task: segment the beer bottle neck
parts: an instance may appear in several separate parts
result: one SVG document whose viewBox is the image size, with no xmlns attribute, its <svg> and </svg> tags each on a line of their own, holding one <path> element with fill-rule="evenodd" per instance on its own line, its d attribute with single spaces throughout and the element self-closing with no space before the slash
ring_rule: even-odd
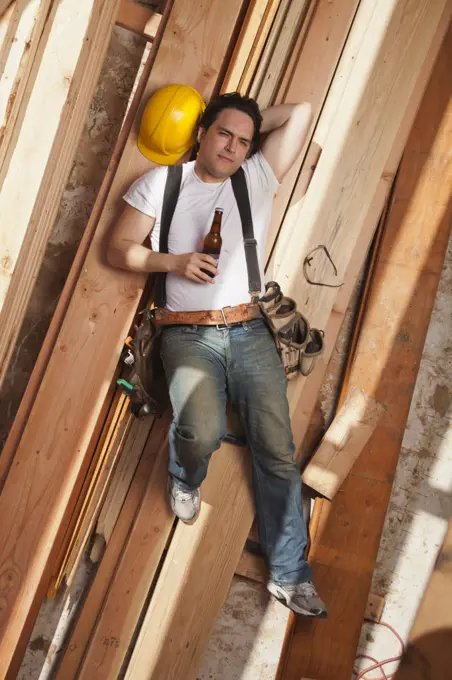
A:
<svg viewBox="0 0 452 680">
<path fill-rule="evenodd" d="M 210 232 L 211 233 L 216 234 L 220 234 L 221 228 L 223 210 L 221 209 L 216 209 Z"/>
</svg>

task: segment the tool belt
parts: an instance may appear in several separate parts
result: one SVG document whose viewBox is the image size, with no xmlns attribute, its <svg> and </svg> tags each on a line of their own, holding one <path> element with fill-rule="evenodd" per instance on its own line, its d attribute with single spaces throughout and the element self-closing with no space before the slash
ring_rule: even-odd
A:
<svg viewBox="0 0 452 680">
<path fill-rule="evenodd" d="M 249 321 L 263 316 L 261 310 L 257 303 L 250 303 L 231 307 L 225 307 L 219 310 L 209 310 L 189 312 L 172 312 L 165 309 L 156 309 L 154 319 L 157 326 L 174 325 L 194 325 L 228 327 L 234 324 Z"/>
<path fill-rule="evenodd" d="M 272 281 L 266 284 L 265 294 L 260 298 L 258 303 L 262 313 L 274 337 L 277 349 L 282 361 L 286 374 L 289 379 L 298 373 L 306 376 L 311 373 L 319 356 L 324 352 L 324 335 L 322 331 L 310 327 L 308 320 L 298 311 L 294 300 L 283 295 L 278 283 Z"/>
</svg>

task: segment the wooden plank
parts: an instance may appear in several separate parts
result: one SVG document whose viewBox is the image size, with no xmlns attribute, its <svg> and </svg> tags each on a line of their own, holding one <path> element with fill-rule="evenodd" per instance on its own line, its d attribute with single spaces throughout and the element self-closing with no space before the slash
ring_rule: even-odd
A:
<svg viewBox="0 0 452 680">
<path fill-rule="evenodd" d="M 116 23 L 120 26 L 143 36 L 148 40 L 152 40 L 155 38 L 162 16 L 160 13 L 156 12 L 150 8 L 133 1 L 134 0 L 121 0 L 118 13 L 116 19 Z"/>
<path fill-rule="evenodd" d="M 240 558 L 235 570 L 235 574 L 263 584 L 266 584 L 268 580 L 268 572 L 265 566 L 263 557 L 252 553 L 245 547 L 241 554 Z"/>
<path fill-rule="evenodd" d="M 259 61 L 268 36 L 279 5 L 280 0 L 268 0 L 266 8 L 260 25 L 251 49 L 238 85 L 238 91 L 248 94 L 251 81 L 254 76 Z"/>
<path fill-rule="evenodd" d="M 310 559 L 315 570 L 318 586 L 329 604 L 329 621 L 308 624 L 292 619 L 287 639 L 293 641 L 285 648 L 278 677 L 287 680 L 298 678 L 304 673 L 314 673 L 322 680 L 333 677 L 342 680 L 350 678 L 361 627 L 361 622 L 371 582 L 394 475 L 426 334 L 450 234 L 452 207 L 450 200 L 452 173 L 445 154 L 452 131 L 452 109 L 449 77 L 452 60 L 452 31 L 449 30 L 409 139 L 399 172 L 372 289 L 349 381 L 389 405 L 377 429 L 333 502 L 321 501 L 316 504 Z M 442 42 L 431 44 L 438 50 Z M 372 363 L 368 360 L 372 348 Z"/>
<path fill-rule="evenodd" d="M 96 622 L 108 592 L 118 564 L 129 539 L 135 520 L 148 486 L 148 481 L 156 463 L 158 452 L 166 435 L 167 425 L 165 421 L 159 420 L 154 423 L 152 430 L 152 438 L 148 439 L 121 512 L 98 568 L 94 579 L 73 630 L 56 676 L 56 680 L 75 680 L 81 663 L 95 629 Z"/>
<path fill-rule="evenodd" d="M 12 45 L 16 36 L 17 28 L 17 1 L 14 0 L 5 13 L 0 18 L 0 76 L 3 80 L 5 66 Z M 4 105 L 4 95 L 2 91 L 1 103 Z"/>
<path fill-rule="evenodd" d="M 254 43 L 266 12 L 270 0 L 251 0 L 248 7 L 241 30 L 234 49 L 222 86 L 222 92 L 238 91 L 240 82 L 249 56 L 253 49 Z"/>
<path fill-rule="evenodd" d="M 107 492 L 109 483 L 127 434 L 132 422 L 133 417 L 130 413 L 128 399 L 125 395 L 121 395 L 117 419 L 113 430 L 101 451 L 96 465 L 91 483 L 85 496 L 81 513 L 66 562 L 63 567 L 64 577 L 68 586 L 72 583 L 75 571 L 81 559 L 95 524 Z"/>
<path fill-rule="evenodd" d="M 110 539 L 121 509 L 147 439 L 154 423 L 154 419 L 150 417 L 143 420 L 134 418 L 129 431 L 125 440 L 124 446 L 109 489 L 97 521 L 96 534 L 102 534 L 107 544 Z"/>
<path fill-rule="evenodd" d="M 291 0 L 280 0 L 278 8 L 269 34 L 250 87 L 249 96 L 257 100 L 258 96 L 263 80 L 267 77 L 276 78 L 277 74 L 269 70 L 269 66 L 273 53 L 278 42 L 283 25 L 287 15 L 288 10 Z M 263 109 L 270 102 L 260 102 Z"/>
<path fill-rule="evenodd" d="M 303 482 L 330 500 L 333 498 L 377 427 L 381 417 L 385 410 L 385 406 L 379 402 L 372 396 L 355 387 L 349 394 L 344 403 L 325 434 L 317 450 L 302 474 Z"/>
<path fill-rule="evenodd" d="M 385 599 L 382 597 L 374 593 L 370 593 L 368 598 L 364 615 L 364 618 L 369 621 L 378 622 L 380 621 L 384 610 L 385 604 Z"/>
<path fill-rule="evenodd" d="M 166 427 L 159 427 L 160 442 L 155 442 L 155 437 L 151 438 L 157 451 L 155 462 L 140 509 L 137 514 L 129 539 L 120 559 L 89 644 L 76 680 L 101 680 L 118 677 L 128 650 L 138 625 L 141 613 L 174 522 L 174 516 L 169 506 L 167 495 L 168 464 L 167 459 L 167 433 L 170 422 L 166 421 Z"/>
<path fill-rule="evenodd" d="M 12 1 L 13 0 L 0 0 L 0 16 L 2 16 L 8 8 Z"/>
<path fill-rule="evenodd" d="M 203 486 L 203 499 L 200 516 L 192 526 L 178 523 L 146 614 L 125 676 L 126 680 L 159 680 L 163 678 L 179 678 L 194 680 L 217 615 L 225 598 L 254 514 L 254 505 L 248 461 L 243 449 L 225 444 L 212 459 L 208 477 Z M 243 481 L 239 486 L 237 479 Z"/>
<path fill-rule="evenodd" d="M 394 676 L 394 680 L 421 680 L 425 679 L 446 680 L 450 677 L 450 651 L 452 620 L 451 616 L 452 606 L 452 571 L 450 566 L 452 551 L 452 521 L 449 521 L 448 531 L 441 549 L 438 555 L 433 573 L 431 575 L 410 634 L 407 648 L 397 671 Z"/>
<path fill-rule="evenodd" d="M 17 522 L 12 528 L 3 524 L 0 528 L 0 572 L 8 567 L 14 554 L 14 577 L 3 597 L 5 605 L 1 622 L 0 672 L 7 668 L 20 636 L 27 614 L 35 600 L 42 597 L 52 549 L 59 537 L 60 526 L 67 512 L 73 488 L 83 462 L 90 436 L 142 292 L 145 277 L 111 268 L 104 259 L 105 237 L 127 185 L 150 167 L 150 163 L 140 154 L 136 145 L 138 123 L 130 136 L 113 181 L 110 192 L 65 316 L 55 349 L 49 361 L 43 383 L 33 405 L 0 498 L 0 518 L 15 514 Z M 218 0 L 194 6 L 187 0 L 175 0 L 164 32 L 151 77 L 143 97 L 142 108 L 155 89 L 176 79 L 194 86 L 207 100 L 215 86 L 241 9 L 239 0 L 226 4 Z M 54 385 L 62 385 L 57 392 Z M 174 41 L 175 31 L 179 39 Z"/>
<path fill-rule="evenodd" d="M 299 31 L 300 31 L 311 0 L 298 0 L 298 2 L 291 2 L 288 6 L 278 34 L 278 39 L 274 42 L 271 56 L 263 74 L 261 73 L 261 79 L 259 85 L 256 82 L 251 89 L 252 94 L 257 100 L 260 107 L 265 108 L 273 103 L 277 87 L 288 62 Z M 259 73 L 255 75 L 259 79 Z"/>
<path fill-rule="evenodd" d="M 63 563 L 65 560 L 78 520 L 87 490 L 92 479 L 93 467 L 93 461 L 96 457 L 97 452 L 101 449 L 104 443 L 117 406 L 117 403 L 120 395 L 116 390 L 116 384 L 113 382 L 108 393 L 91 438 L 90 444 L 88 450 L 86 469 L 83 474 L 83 483 L 80 484 L 80 490 L 73 495 L 76 497 L 71 513 L 64 536 L 59 547 L 58 555 L 54 562 L 53 571 L 47 593 L 47 597 L 51 599 L 55 597 L 58 588 L 60 584 L 59 577 Z"/>
<path fill-rule="evenodd" d="M 51 0 L 15 0 L 0 21 L 3 34 L 0 51 L 0 172 L 5 164 L 9 145 L 11 141 L 18 138 L 22 118 L 29 96 L 35 75 L 41 59 L 43 49 L 48 38 L 55 12 L 51 10 L 52 4 Z M 0 173 L 0 186 L 2 181 Z"/>
<path fill-rule="evenodd" d="M 0 270 L 0 383 L 4 378 L 34 286 L 72 164 L 78 142 L 109 43 L 119 0 L 108 2 L 104 0 L 85 0 L 82 4 L 65 0 L 59 4 L 54 24 L 49 36 L 21 127 L 21 131 L 0 192 L 0 211 L 5 218 L 0 229 L 0 258 L 3 264 Z M 15 230 L 8 229 L 7 224 L 15 224 Z M 72 49 L 67 48 L 68 41 Z"/>
<path fill-rule="evenodd" d="M 288 102 L 292 103 L 308 101 L 312 108 L 312 118 L 311 129 L 314 130 L 320 117 L 327 94 L 331 104 L 331 94 L 329 90 L 355 14 L 360 0 L 318 0 L 298 61 L 293 71 L 291 79 L 278 99 L 278 103 Z M 307 155 L 310 139 L 308 135 L 304 148 L 284 179 L 274 201 L 267 245 L 267 256 L 269 256 L 284 220 L 292 229 L 296 229 L 295 220 L 291 219 L 301 206 L 303 193 L 298 190 L 297 178 L 310 161 Z M 323 148 L 327 137 L 316 135 L 313 140 Z M 337 84 L 337 90 L 343 91 L 346 81 L 343 77 Z M 347 40 L 347 50 L 351 50 Z"/>
</svg>

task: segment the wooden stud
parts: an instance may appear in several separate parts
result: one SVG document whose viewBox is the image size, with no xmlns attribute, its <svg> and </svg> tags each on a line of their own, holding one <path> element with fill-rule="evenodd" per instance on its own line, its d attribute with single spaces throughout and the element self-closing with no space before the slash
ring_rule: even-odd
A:
<svg viewBox="0 0 452 680">
<path fill-rule="evenodd" d="M 56 680 L 75 680 L 81 663 L 95 629 L 95 625 L 115 574 L 123 552 L 127 545 L 138 512 L 147 489 L 149 480 L 155 465 L 158 451 L 166 435 L 167 423 L 161 420 L 155 422 L 151 431 L 153 436 L 148 440 L 133 478 L 132 483 L 109 542 L 101 559 L 96 574 L 71 635 L 59 668 L 56 675 Z"/>
<path fill-rule="evenodd" d="M 222 85 L 222 92 L 238 91 L 240 82 L 249 56 L 253 49 L 254 44 L 269 4 L 269 0 L 251 0 L 246 13 L 241 30 Z"/>
<path fill-rule="evenodd" d="M 162 15 L 132 0 L 121 0 L 116 20 L 116 23 L 120 26 L 141 35 L 148 40 L 154 39 L 161 21 Z"/>
<path fill-rule="evenodd" d="M 33 81 L 36 76 L 55 13 L 51 0 L 15 0 L 0 20 L 2 38 L 0 44 L 0 187 L 5 170 L 3 166 L 7 163 L 9 146 L 17 141 L 20 131 L 21 124 L 29 98 Z"/>
<path fill-rule="evenodd" d="M 272 43 L 272 52 L 264 73 L 258 68 L 255 80 L 251 88 L 252 96 L 256 98 L 260 107 L 265 108 L 272 104 L 277 87 L 288 62 L 295 42 L 302 25 L 311 0 L 299 0 L 296 2 L 292 2 L 283 8 L 284 16 L 281 25 L 276 28 L 278 32 L 278 39 Z"/>
<path fill-rule="evenodd" d="M 70 587 L 90 536 L 94 527 L 108 489 L 109 483 L 132 422 L 133 417 L 130 413 L 128 399 L 125 395 L 121 395 L 119 411 L 114 428 L 101 451 L 94 472 L 92 481 L 85 495 L 81 513 L 66 562 L 63 566 L 63 571 L 66 584 Z"/>
<path fill-rule="evenodd" d="M 248 57 L 238 86 L 238 90 L 243 93 L 248 93 L 251 81 L 254 75 L 273 22 L 280 0 L 268 0 L 266 8 L 260 25 Z"/>
<path fill-rule="evenodd" d="M 13 0 L 0 0 L 0 17 L 4 14 Z"/>
<path fill-rule="evenodd" d="M 309 102 L 312 109 L 311 131 L 315 129 L 320 117 L 324 117 L 323 106 L 326 98 L 326 107 L 331 106 L 332 100 L 330 88 L 346 41 L 349 50 L 348 34 L 360 0 L 320 0 L 315 5 L 315 10 L 310 21 L 309 30 L 304 37 L 298 62 L 294 64 L 290 80 L 278 94 L 278 103 L 288 102 L 293 103 Z M 267 257 L 269 257 L 279 233 L 290 220 L 290 229 L 296 230 L 295 221 L 292 217 L 302 206 L 303 189 L 301 173 L 313 163 L 309 151 L 312 135 L 308 135 L 304 148 L 284 179 L 274 201 L 267 245 Z M 312 140 L 323 149 L 327 137 L 318 135 L 317 130 Z M 336 90 L 343 91 L 346 80 L 340 78 Z"/>
<path fill-rule="evenodd" d="M 252 553 L 245 546 L 235 570 L 235 574 L 263 584 L 266 584 L 268 580 L 268 572 L 265 566 L 263 557 Z"/>
<path fill-rule="evenodd" d="M 163 424 L 159 423 L 159 440 L 152 436 L 152 445 L 156 451 L 155 462 L 140 508 L 136 516 L 128 541 L 120 558 L 108 592 L 77 676 L 77 680 L 103 680 L 108 677 L 117 678 L 139 622 L 140 616 L 174 521 L 174 516 L 170 508 L 167 495 L 168 464 L 167 459 L 167 434 L 169 423 L 167 419 Z"/>
<path fill-rule="evenodd" d="M 355 387 L 350 393 L 325 434 L 317 450 L 302 474 L 303 482 L 327 498 L 332 499 L 335 495 L 378 425 L 381 417 L 385 410 L 385 406 L 380 403 L 372 396 Z"/>
<path fill-rule="evenodd" d="M 136 148 L 139 118 L 115 175 L 108 201 L 100 219 L 80 276 L 67 309 L 55 349 L 48 363 L 44 382 L 35 400 L 0 498 L 0 517 L 16 516 L 15 526 L 0 526 L 0 572 L 10 569 L 12 553 L 14 556 L 14 574 L 2 596 L 5 604 L 1 623 L 0 672 L 5 672 L 19 642 L 27 616 L 35 601 L 42 599 L 49 570 L 51 552 L 60 537 L 60 531 L 84 458 L 89 440 L 143 289 L 145 277 L 128 272 L 121 272 L 108 266 L 104 258 L 105 237 L 118 208 L 118 203 L 127 186 L 151 166 Z M 194 6 L 187 0 L 174 0 L 141 107 L 145 106 L 148 97 L 160 86 L 178 80 L 194 86 L 204 98 L 208 99 L 217 81 L 241 7 L 240 0 L 225 3 L 219 0 Z M 174 31 L 180 37 L 174 42 Z"/>
<path fill-rule="evenodd" d="M 109 489 L 96 524 L 96 534 L 102 534 L 107 544 L 111 536 L 139 460 L 154 422 L 153 418 L 149 417 L 143 420 L 133 419 L 130 429 L 127 434 L 122 452 Z"/>
</svg>

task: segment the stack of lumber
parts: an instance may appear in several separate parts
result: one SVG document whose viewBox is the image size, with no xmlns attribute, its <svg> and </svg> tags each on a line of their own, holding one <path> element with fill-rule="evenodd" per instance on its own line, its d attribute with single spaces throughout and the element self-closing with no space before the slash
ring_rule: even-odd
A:
<svg viewBox="0 0 452 680">
<path fill-rule="evenodd" d="M 15 0 L 1 21 L 6 28 L 0 51 L 0 65 L 5 65 L 0 87 L 2 136 L 0 144 L 0 304 L 0 385 L 4 377 L 33 288 L 69 174 L 78 142 L 104 58 L 120 1 L 93 0 L 31 1 Z"/>
<path fill-rule="evenodd" d="M 323 679 L 347 680 L 351 677 L 355 654 L 397 463 L 426 335 L 451 231 L 451 207 L 452 177 L 450 158 L 452 118 L 450 70 L 452 63 L 452 29 L 447 34 L 413 127 L 398 174 L 362 322 L 344 392 L 358 388 L 387 406 L 347 479 L 340 486 L 332 501 L 317 500 L 313 518 L 310 557 L 320 590 L 330 604 L 329 621 L 311 623 L 291 617 L 278 678 L 293 680 L 305 675 Z M 432 71 L 432 60 L 439 50 L 448 22 L 439 24 L 439 34 L 426 63 L 426 75 Z M 430 677 L 446 677 L 438 673 Z"/>
<path fill-rule="evenodd" d="M 207 101 L 226 78 L 265 99 L 284 102 L 312 101 L 313 121 L 308 143 L 277 194 L 270 236 L 268 273 L 279 280 L 286 294 L 293 295 L 314 326 L 327 329 L 326 357 L 333 345 L 357 276 L 376 227 L 425 85 L 427 65 L 432 63 L 444 30 L 446 0 L 349 0 L 305 2 L 252 2 L 211 0 L 203 4 L 174 0 L 167 8 L 86 232 L 5 450 L 11 465 L 0 500 L 0 518 L 15 516 L 15 525 L 0 528 L 0 573 L 4 574 L 0 653 L 0 674 L 11 677 L 23 650 L 58 554 L 62 552 L 66 531 L 90 467 L 93 433 L 102 413 L 122 348 L 145 284 L 144 276 L 112 270 L 104 261 L 105 238 L 126 186 L 152 166 L 136 149 L 139 116 L 149 96 L 160 86 L 177 81 L 193 85 Z M 130 468 L 118 461 L 125 483 L 100 484 L 99 490 L 108 500 L 96 529 L 107 545 L 58 673 L 58 678 L 115 678 L 126 663 L 126 677 L 134 680 L 167 678 L 194 679 L 253 522 L 254 508 L 248 461 L 242 449 L 225 443 L 214 457 L 203 492 L 202 514 L 193 526 L 173 522 L 166 496 L 167 440 L 168 418 L 149 424 L 150 432 L 131 427 L 121 446 L 133 460 Z M 323 361 L 309 379 L 291 384 L 289 396 L 297 447 L 301 443 L 309 413 L 322 379 Z M 326 244 L 337 267 L 341 289 L 311 287 L 303 277 L 303 260 L 309 249 Z M 320 257 L 312 266 L 313 278 L 335 283 Z M 258 78 L 260 63 L 270 78 Z M 100 507 L 96 504 L 83 537 Z M 136 640 L 130 660 L 127 647 Z M 128 445 L 133 430 L 136 444 Z"/>
</svg>

